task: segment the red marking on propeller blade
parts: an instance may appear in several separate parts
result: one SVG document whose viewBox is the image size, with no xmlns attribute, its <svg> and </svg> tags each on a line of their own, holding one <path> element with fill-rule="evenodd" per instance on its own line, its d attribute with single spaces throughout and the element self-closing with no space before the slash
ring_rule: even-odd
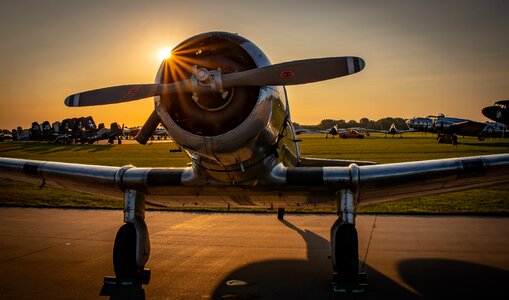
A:
<svg viewBox="0 0 509 300">
<path fill-rule="evenodd" d="M 286 79 L 293 78 L 295 75 L 296 74 L 292 71 L 283 71 L 280 73 L 280 77 Z"/>
<path fill-rule="evenodd" d="M 127 94 L 129 95 L 136 94 L 140 91 L 140 88 L 138 87 L 133 87 L 133 88 L 129 90 Z"/>
</svg>

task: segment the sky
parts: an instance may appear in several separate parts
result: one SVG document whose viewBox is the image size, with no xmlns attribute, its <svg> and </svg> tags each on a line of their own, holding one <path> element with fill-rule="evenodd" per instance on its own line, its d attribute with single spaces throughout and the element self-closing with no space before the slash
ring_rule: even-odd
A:
<svg viewBox="0 0 509 300">
<path fill-rule="evenodd" d="M 482 108 L 502 99 L 509 99 L 509 0 L 418 1 L 410 0 L 341 0 L 316 0 L 312 1 L 288 0 L 227 1 L 117 0 L 1 0 L 0 8 L 0 128 L 30 127 L 32 121 L 55 121 L 70 117 L 93 116 L 96 123 L 118 122 L 127 126 L 142 125 L 153 109 L 153 99 L 106 106 L 71 108 L 64 106 L 63 101 L 68 95 L 96 88 L 136 83 L 153 83 L 161 61 L 158 54 L 161 49 L 174 46 L 193 35 L 210 31 L 225 31 L 237 33 L 259 46 L 273 63 L 302 59 L 333 56 L 361 56 L 366 62 L 366 68 L 358 74 L 317 83 L 287 87 L 293 122 L 309 125 L 317 124 L 323 119 L 359 120 L 364 117 L 375 120 L 386 117 L 408 118 L 440 113 L 480 121 L 488 121 L 481 113 Z"/>
</svg>

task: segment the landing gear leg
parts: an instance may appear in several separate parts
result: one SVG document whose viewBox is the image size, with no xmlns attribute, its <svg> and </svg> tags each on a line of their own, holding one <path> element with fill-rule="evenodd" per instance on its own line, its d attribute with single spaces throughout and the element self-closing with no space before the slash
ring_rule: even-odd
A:
<svg viewBox="0 0 509 300">
<path fill-rule="evenodd" d="M 363 292 L 367 286 L 366 281 L 366 273 L 359 273 L 358 242 L 358 235 L 355 227 L 356 203 L 356 194 L 350 190 L 341 190 L 338 202 L 338 218 L 331 228 L 332 265 L 334 271 L 332 283 L 333 290 L 336 292 L 352 292 L 356 293 Z"/>
<path fill-rule="evenodd" d="M 279 208 L 278 208 L 277 212 L 277 216 L 278 220 L 283 220 L 284 218 L 285 210 L 286 209 L 281 207 Z"/>
<path fill-rule="evenodd" d="M 125 224 L 118 230 L 115 240 L 113 252 L 113 262 L 116 277 L 105 277 L 104 281 L 105 285 L 119 285 L 124 286 L 148 284 L 150 280 L 150 270 L 144 268 L 150 253 L 150 244 L 148 231 L 144 220 L 145 204 L 145 198 L 142 192 L 135 190 L 126 190 L 124 196 L 124 220 Z"/>
</svg>

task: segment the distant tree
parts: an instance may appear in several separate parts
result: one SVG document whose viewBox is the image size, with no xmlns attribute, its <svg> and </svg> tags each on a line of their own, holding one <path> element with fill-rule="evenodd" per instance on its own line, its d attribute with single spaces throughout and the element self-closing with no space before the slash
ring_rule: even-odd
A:
<svg viewBox="0 0 509 300">
<path fill-rule="evenodd" d="M 353 120 L 351 120 L 347 123 L 347 127 L 359 127 L 360 125 L 357 121 Z"/>
<path fill-rule="evenodd" d="M 325 119 L 324 121 L 323 119 L 319 125 L 320 129 L 327 129 L 332 128 L 335 124 L 336 126 L 337 121 L 335 120 L 329 119 Z"/>
<path fill-rule="evenodd" d="M 301 128 L 312 129 L 318 129 L 325 130 L 330 128 L 337 124 L 340 128 L 357 127 L 362 127 L 370 129 L 385 130 L 389 129 L 392 124 L 394 123 L 398 129 L 406 129 L 407 127 L 405 119 L 397 117 L 398 118 L 386 117 L 376 121 L 365 118 L 361 118 L 357 123 L 354 119 L 347 122 L 343 119 L 336 120 L 330 119 L 325 119 L 321 121 L 318 125 L 302 125 Z"/>
<path fill-rule="evenodd" d="M 370 120 L 367 118 L 361 118 L 359 122 L 360 126 L 361 127 L 368 128 L 369 124 L 370 124 Z"/>
</svg>

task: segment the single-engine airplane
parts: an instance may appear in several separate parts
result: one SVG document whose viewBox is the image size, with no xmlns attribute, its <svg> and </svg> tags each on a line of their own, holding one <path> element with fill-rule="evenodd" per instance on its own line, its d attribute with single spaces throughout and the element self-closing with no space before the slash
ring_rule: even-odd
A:
<svg viewBox="0 0 509 300">
<path fill-rule="evenodd" d="M 191 37 L 173 48 L 171 58 L 162 61 L 154 83 L 118 86 L 77 93 L 66 98 L 65 105 L 76 107 L 117 103 L 153 97 L 155 108 L 135 138 L 142 144 L 146 143 L 160 123 L 166 128 L 174 142 L 186 151 L 191 161 L 190 166 L 179 168 L 138 168 L 130 165 L 119 167 L 54 162 L 7 158 L 0 158 L 0 176 L 44 185 L 99 194 L 124 196 L 124 224 L 120 228 L 114 241 L 113 260 L 116 278 L 106 281 L 112 284 L 148 284 L 150 272 L 145 269 L 150 253 L 149 235 L 144 218 L 146 200 L 169 206 L 193 203 L 204 206 L 272 206 L 282 208 L 292 206 L 325 205 L 338 207 L 338 218 L 331 228 L 331 259 L 334 272 L 333 285 L 335 291 L 364 290 L 363 277 L 359 272 L 358 239 L 355 223 L 357 206 L 378 201 L 389 201 L 417 195 L 427 195 L 480 187 L 509 181 L 509 154 L 492 155 L 376 165 L 370 162 L 328 159 L 302 158 L 291 119 L 285 85 L 305 84 L 353 74 L 362 70 L 366 64 L 360 57 L 334 57 L 310 59 L 273 64 L 255 44 L 236 34 L 221 32 L 210 32 Z M 284 211 L 278 208 L 278 217 L 282 218 Z"/>
<path fill-rule="evenodd" d="M 121 127 L 115 122 L 111 124 L 109 129 L 103 126 L 99 126 L 99 129 L 89 134 L 84 133 L 80 140 L 82 144 L 87 143 L 92 144 L 101 140 L 108 140 L 108 144 L 113 144 L 116 139 L 118 144 L 121 144 L 121 137 L 124 136 L 124 126 Z"/>
<path fill-rule="evenodd" d="M 392 137 L 393 139 L 395 135 L 400 135 L 401 139 L 402 138 L 402 134 L 409 132 L 416 132 L 412 129 L 408 130 L 400 130 L 397 128 L 395 123 L 392 123 L 392 124 L 388 130 L 368 130 L 371 132 L 376 132 L 385 134 L 384 138 L 386 138 L 387 135 L 392 135 Z"/>
<path fill-rule="evenodd" d="M 325 133 L 325 138 L 328 138 L 328 135 L 331 135 L 332 137 L 333 138 L 341 133 L 346 131 L 347 130 L 338 127 L 338 125 L 334 125 L 334 126 L 327 130 L 320 130 L 317 132 L 324 133 Z"/>
<path fill-rule="evenodd" d="M 368 131 L 366 129 L 362 128 L 340 128 L 337 124 L 327 130 L 314 130 L 306 129 L 300 130 L 295 133 L 299 134 L 312 132 L 310 133 L 320 133 L 325 134 L 325 135 L 326 140 L 330 134 L 334 139 L 336 135 L 343 139 L 352 138 L 363 138 L 367 135 L 369 135 Z"/>
</svg>

